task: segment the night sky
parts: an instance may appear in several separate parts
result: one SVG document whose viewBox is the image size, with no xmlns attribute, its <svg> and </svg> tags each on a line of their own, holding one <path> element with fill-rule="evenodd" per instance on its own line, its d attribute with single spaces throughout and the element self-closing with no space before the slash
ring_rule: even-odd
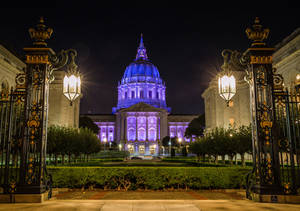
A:
<svg viewBox="0 0 300 211">
<path fill-rule="evenodd" d="M 240 2 L 240 8 L 212 3 L 208 6 L 190 3 L 183 4 L 167 3 L 154 4 L 149 1 L 138 1 L 134 3 L 121 3 L 114 1 L 110 4 L 105 4 L 100 1 L 81 1 L 81 5 L 75 5 L 56 3 L 51 2 L 51 8 L 15 8 L 7 7 L 1 9 L 0 17 L 1 25 L 0 42 L 10 49 L 23 56 L 22 48 L 31 45 L 28 28 L 35 26 L 40 16 L 44 16 L 46 25 L 54 29 L 52 39 L 48 41 L 48 46 L 52 48 L 57 52 L 61 49 L 75 48 L 78 52 L 78 64 L 83 77 L 83 97 L 81 101 L 81 113 L 94 113 L 109 114 L 117 102 L 117 84 L 121 79 L 126 67 L 134 60 L 141 33 L 143 33 L 144 41 L 150 61 L 158 67 L 161 77 L 166 82 L 167 92 L 167 105 L 172 108 L 172 113 L 199 114 L 204 112 L 204 103 L 201 95 L 222 63 L 221 51 L 227 48 L 242 51 L 246 50 L 250 43 L 245 34 L 245 29 L 252 25 L 256 16 L 260 17 L 263 26 L 270 28 L 269 45 L 274 45 L 293 32 L 300 24 L 300 9 L 287 2 L 266 12 L 265 7 L 261 9 L 256 5 L 245 9 L 247 1 Z"/>
</svg>

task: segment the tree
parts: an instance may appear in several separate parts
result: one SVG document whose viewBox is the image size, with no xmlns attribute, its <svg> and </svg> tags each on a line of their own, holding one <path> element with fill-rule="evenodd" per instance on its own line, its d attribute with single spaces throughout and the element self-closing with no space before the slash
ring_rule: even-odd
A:
<svg viewBox="0 0 300 211">
<path fill-rule="evenodd" d="M 250 153 L 252 150 L 252 134 L 251 125 L 247 126 L 240 126 L 236 135 L 237 137 L 236 151 L 241 155 L 241 160 L 242 166 L 245 166 L 245 153 Z"/>
<path fill-rule="evenodd" d="M 225 130 L 227 129 L 216 127 L 209 133 L 208 138 L 208 143 L 210 147 L 210 152 L 215 158 L 215 163 L 219 162 L 218 161 L 218 156 L 220 155 L 222 158 L 222 162 L 225 163 L 225 156 L 227 153 L 227 147 L 229 146 L 228 139 L 228 135 L 229 137 L 228 131 Z"/>
<path fill-rule="evenodd" d="M 96 153 L 100 151 L 100 142 L 96 135 L 93 132 L 93 131 L 87 128 L 80 128 L 80 129 L 79 133 L 80 139 L 83 143 L 82 144 L 82 154 L 83 152 L 86 156 L 87 162 L 88 160 L 88 156 L 93 153 Z"/>
<path fill-rule="evenodd" d="M 185 132 L 185 137 L 192 138 L 194 136 L 198 137 L 203 136 L 203 133 L 205 125 L 205 114 L 203 114 L 198 117 L 193 119 L 189 124 L 188 127 Z"/>
<path fill-rule="evenodd" d="M 93 121 L 90 117 L 84 116 L 82 117 L 80 117 L 79 120 L 79 127 L 82 128 L 88 128 L 94 132 L 92 133 L 98 134 L 99 132 L 99 128 Z"/>
<path fill-rule="evenodd" d="M 169 146 L 170 136 L 165 136 L 162 140 L 162 146 L 167 147 Z"/>
<path fill-rule="evenodd" d="M 207 144 L 208 138 L 204 136 L 205 137 L 197 138 L 196 141 L 192 142 L 189 147 L 189 151 L 197 155 L 198 162 L 202 156 L 203 161 L 204 163 L 205 159 L 205 155 L 208 153 L 208 149 L 209 145 Z"/>
</svg>

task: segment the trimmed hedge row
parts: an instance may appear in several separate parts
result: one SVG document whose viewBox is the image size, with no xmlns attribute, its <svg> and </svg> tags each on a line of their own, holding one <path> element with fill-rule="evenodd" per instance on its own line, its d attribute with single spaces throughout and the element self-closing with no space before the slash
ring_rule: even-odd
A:
<svg viewBox="0 0 300 211">
<path fill-rule="evenodd" d="M 246 175 L 250 170 L 250 168 L 232 167 L 168 167 L 89 167 L 48 167 L 48 171 L 52 174 L 53 180 L 53 187 L 60 187 L 79 188 L 92 186 L 105 189 L 127 190 L 146 189 L 158 190 L 175 189 L 212 189 L 235 188 L 245 188 L 245 179 Z"/>
</svg>

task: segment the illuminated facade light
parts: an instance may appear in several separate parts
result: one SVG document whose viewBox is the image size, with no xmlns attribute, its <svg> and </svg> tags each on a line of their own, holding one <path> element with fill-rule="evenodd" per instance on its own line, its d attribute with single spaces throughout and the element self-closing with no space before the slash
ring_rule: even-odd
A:
<svg viewBox="0 0 300 211">
<path fill-rule="evenodd" d="M 63 81 L 63 93 L 71 103 L 71 105 L 73 101 L 77 99 L 76 98 L 80 96 L 81 92 L 81 79 L 79 74 L 70 74 L 72 75 L 66 74 Z"/>
<path fill-rule="evenodd" d="M 228 75 L 224 74 L 223 76 L 219 77 L 218 83 L 219 89 L 219 94 L 228 104 L 232 98 L 236 93 L 236 81 L 234 76 L 232 75 Z"/>
</svg>

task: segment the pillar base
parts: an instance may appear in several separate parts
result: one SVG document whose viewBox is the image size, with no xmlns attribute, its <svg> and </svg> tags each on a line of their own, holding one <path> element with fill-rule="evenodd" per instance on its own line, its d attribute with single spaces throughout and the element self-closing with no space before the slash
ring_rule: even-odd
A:
<svg viewBox="0 0 300 211">
<path fill-rule="evenodd" d="M 33 194 L 0 194 L 0 203 L 42 203 L 47 200 L 49 199 L 48 196 L 48 191 L 47 191 L 43 193 Z"/>
<path fill-rule="evenodd" d="M 266 195 L 254 193 L 252 193 L 252 200 L 256 202 L 271 203 L 287 203 L 296 204 L 300 204 L 300 195 Z"/>
</svg>

